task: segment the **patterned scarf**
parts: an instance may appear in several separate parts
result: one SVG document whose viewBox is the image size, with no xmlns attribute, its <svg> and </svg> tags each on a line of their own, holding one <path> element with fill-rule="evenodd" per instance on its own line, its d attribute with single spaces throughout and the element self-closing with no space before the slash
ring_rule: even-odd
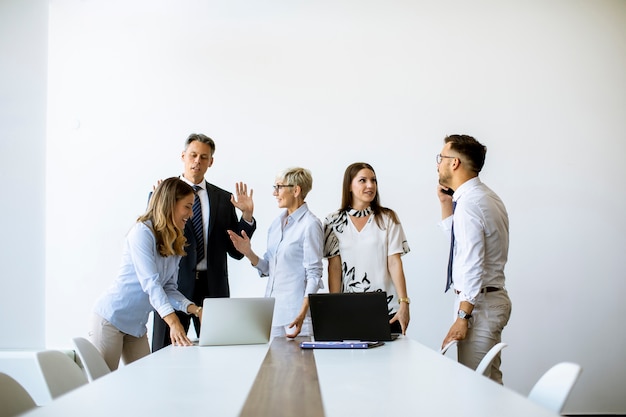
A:
<svg viewBox="0 0 626 417">
<path fill-rule="evenodd" d="M 357 210 L 351 207 L 347 210 L 347 212 L 350 216 L 359 217 L 364 217 L 368 216 L 373 212 L 370 206 L 369 206 L 365 209 L 361 210 Z"/>
</svg>

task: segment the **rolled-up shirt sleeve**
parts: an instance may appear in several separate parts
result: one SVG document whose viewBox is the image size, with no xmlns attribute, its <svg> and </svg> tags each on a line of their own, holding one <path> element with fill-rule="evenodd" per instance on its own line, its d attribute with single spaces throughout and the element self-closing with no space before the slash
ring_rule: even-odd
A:
<svg viewBox="0 0 626 417">
<path fill-rule="evenodd" d="M 442 231 L 450 236 L 453 230 L 454 236 L 454 241 L 452 271 L 453 288 L 458 292 L 459 299 L 474 304 L 481 289 L 484 270 L 484 260 L 485 240 L 480 209 L 474 204 L 464 199 L 458 199 L 455 214 L 444 219 L 438 224 Z"/>
<path fill-rule="evenodd" d="M 257 265 L 254 265 L 258 272 L 260 277 L 265 277 L 269 276 L 269 262 L 267 258 L 268 257 L 268 253 L 266 253 L 263 258 L 259 258 Z"/>
<path fill-rule="evenodd" d="M 454 224 L 455 242 L 456 248 L 454 257 L 453 268 L 453 281 L 460 284 L 459 290 L 462 292 L 459 295 L 461 301 L 467 301 L 474 305 L 477 297 L 481 290 L 484 271 L 485 247 L 485 238 L 480 216 L 472 205 L 468 204 L 467 208 L 462 215 L 457 217 Z"/>
<path fill-rule="evenodd" d="M 445 233 L 448 234 L 451 232 L 452 224 L 453 220 L 453 216 L 449 216 L 438 223 L 439 228 Z"/>
</svg>

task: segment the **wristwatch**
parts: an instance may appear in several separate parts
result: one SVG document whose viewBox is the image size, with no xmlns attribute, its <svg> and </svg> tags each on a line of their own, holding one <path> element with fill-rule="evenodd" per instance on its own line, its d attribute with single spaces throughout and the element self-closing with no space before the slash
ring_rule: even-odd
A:
<svg viewBox="0 0 626 417">
<path fill-rule="evenodd" d="M 403 302 L 408 303 L 406 304 L 410 304 L 410 298 L 408 297 L 400 297 L 402 298 L 398 298 L 398 302 L 399 304 Z"/>
<path fill-rule="evenodd" d="M 472 317 L 471 314 L 466 313 L 464 310 L 458 310 L 458 316 L 459 318 L 468 320 Z"/>
</svg>

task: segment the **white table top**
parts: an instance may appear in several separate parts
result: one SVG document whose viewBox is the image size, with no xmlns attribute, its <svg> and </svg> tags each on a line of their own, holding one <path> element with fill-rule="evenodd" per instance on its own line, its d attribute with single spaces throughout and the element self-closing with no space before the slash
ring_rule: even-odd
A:
<svg viewBox="0 0 626 417">
<path fill-rule="evenodd" d="M 438 416 L 556 416 L 551 412 L 544 409 L 508 388 L 502 386 L 405 336 L 379 347 L 365 350 L 316 350 L 314 354 L 325 413 L 327 417 L 354 415 L 419 415 Z M 109 416 L 122 417 L 137 413 L 153 417 L 191 415 L 238 416 L 268 350 L 268 345 L 214 347 L 168 347 L 65 395 L 45 406 L 26 414 L 30 417 L 43 416 Z M 288 391 L 288 387 L 274 388 Z"/>
<path fill-rule="evenodd" d="M 65 395 L 44 406 L 24 415 L 31 416 L 95 417 L 104 416 L 125 417 L 134 415 L 155 417 L 162 416 L 192 416 L 201 411 L 203 415 L 220 416 L 237 416 L 253 383 L 257 372 L 267 352 L 268 345 L 258 345 L 215 347 L 168 347 L 146 357 Z"/>
<path fill-rule="evenodd" d="M 316 350 L 315 357 L 322 396 L 327 417 L 344 417 L 348 415 L 385 415 L 463 416 L 490 417 L 517 416 L 521 417 L 536 416 L 555 416 L 552 412 L 529 401 L 526 397 L 498 384 L 436 351 L 406 337 L 402 337 L 381 347 L 365 350 Z"/>
</svg>

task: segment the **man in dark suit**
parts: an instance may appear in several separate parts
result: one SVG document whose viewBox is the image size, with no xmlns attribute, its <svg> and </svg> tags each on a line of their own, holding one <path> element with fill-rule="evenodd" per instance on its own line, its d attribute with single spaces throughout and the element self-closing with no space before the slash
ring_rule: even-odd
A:
<svg viewBox="0 0 626 417">
<path fill-rule="evenodd" d="M 238 260 L 244 256 L 235 249 L 228 235 L 227 230 L 245 231 L 251 237 L 257 227 L 253 215 L 252 189 L 248 195 L 246 184 L 240 183 L 236 184 L 236 198 L 230 193 L 206 181 L 204 177 L 208 168 L 212 166 L 216 143 L 204 134 L 191 134 L 186 141 L 182 156 L 185 171 L 180 178 L 195 187 L 201 208 L 197 207 L 198 202 L 194 203 L 194 217 L 186 223 L 184 233 L 188 243 L 186 249 L 187 255 L 180 260 L 178 280 L 178 290 L 197 305 L 201 307 L 205 297 L 230 297 L 227 266 L 227 254 Z M 154 319 L 152 345 L 153 352 L 171 344 L 169 327 L 156 313 Z M 198 337 L 200 330 L 200 318 L 176 312 L 187 331 L 192 317 Z M 242 211 L 241 219 L 237 219 L 235 208 Z M 202 219 L 194 218 L 202 212 Z M 202 234 L 203 242 L 197 242 Z"/>
</svg>

